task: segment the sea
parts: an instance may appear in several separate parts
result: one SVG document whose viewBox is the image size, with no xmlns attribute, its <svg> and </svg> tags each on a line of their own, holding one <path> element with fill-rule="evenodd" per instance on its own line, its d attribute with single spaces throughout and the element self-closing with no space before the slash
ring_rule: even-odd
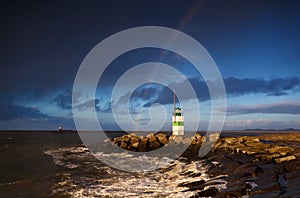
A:
<svg viewBox="0 0 300 198">
<path fill-rule="evenodd" d="M 196 159 L 191 159 L 184 157 L 180 157 L 175 160 L 165 157 L 163 162 L 168 162 L 168 166 L 149 172 L 137 172 L 123 171 L 113 168 L 97 159 L 82 143 L 77 133 L 73 132 L 68 132 L 60 134 L 53 131 L 22 131 L 8 132 L 2 131 L 0 134 L 0 197 L 113 197 L 200 197 L 198 192 L 207 192 L 208 197 L 212 191 L 221 191 L 226 189 L 228 184 L 228 174 L 209 174 L 209 170 L 216 168 L 222 169 L 222 164 L 214 158 L 209 157 Z M 98 156 L 125 158 L 135 157 L 125 151 L 114 156 L 107 156 L 107 153 L 97 152 Z M 150 160 L 143 156 L 138 156 L 137 161 Z M 256 184 L 248 182 L 254 188 Z"/>
</svg>

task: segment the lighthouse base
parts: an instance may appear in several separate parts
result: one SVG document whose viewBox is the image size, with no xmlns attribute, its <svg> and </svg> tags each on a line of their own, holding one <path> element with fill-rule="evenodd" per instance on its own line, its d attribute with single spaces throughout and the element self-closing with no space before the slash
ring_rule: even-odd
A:
<svg viewBox="0 0 300 198">
<path fill-rule="evenodd" d="M 172 135 L 179 136 L 183 136 L 184 134 L 184 126 L 172 126 Z"/>
</svg>

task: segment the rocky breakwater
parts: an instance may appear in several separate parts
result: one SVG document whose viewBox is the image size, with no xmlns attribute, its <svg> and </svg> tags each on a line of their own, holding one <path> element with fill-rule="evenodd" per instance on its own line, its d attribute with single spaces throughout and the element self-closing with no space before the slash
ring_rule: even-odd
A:
<svg viewBox="0 0 300 198">
<path fill-rule="evenodd" d="M 268 144 L 263 140 L 257 137 L 245 136 L 241 137 L 232 137 L 220 138 L 212 149 L 213 154 L 214 153 L 226 152 L 232 154 L 243 154 L 248 156 L 252 156 L 256 161 L 273 161 L 277 163 L 282 163 L 288 161 L 295 160 L 298 154 L 294 152 L 294 149 L 288 146 L 284 145 Z M 207 141 L 205 137 L 197 134 L 191 137 L 185 137 L 171 136 L 169 137 L 162 133 L 150 133 L 145 136 L 138 136 L 135 134 L 127 134 L 120 137 L 117 137 L 112 140 L 114 144 L 118 145 L 118 146 L 127 150 L 139 152 L 145 152 L 157 149 L 168 144 L 171 140 L 172 141 L 177 144 L 186 144 L 190 145 L 187 151 L 191 154 L 197 154 L 201 145 L 203 141 Z"/>
<path fill-rule="evenodd" d="M 278 163 L 278 164 L 296 159 L 299 154 L 292 148 L 286 145 L 269 144 L 265 141 L 257 137 L 245 136 L 240 137 L 232 137 L 220 138 L 216 143 L 212 149 L 212 153 L 220 153 L 225 152 L 231 154 L 241 154 L 245 155 L 250 156 L 256 161 L 272 161 Z M 150 133 L 145 136 L 138 136 L 135 134 L 127 134 L 119 137 L 113 138 L 112 142 L 122 148 L 132 151 L 141 152 L 145 152 L 157 149 L 162 147 L 166 145 L 172 140 L 175 144 L 186 144 L 190 145 L 187 150 L 190 154 L 197 154 L 203 141 L 207 141 L 205 137 L 197 134 L 191 137 L 187 137 L 171 136 L 169 137 L 162 133 Z"/>
<path fill-rule="evenodd" d="M 229 137 L 219 139 L 209 155 L 219 161 L 220 163 L 219 167 L 212 168 L 210 174 L 220 174 L 220 173 L 228 175 L 227 181 L 228 181 L 227 189 L 221 192 L 222 196 L 233 197 L 238 197 L 246 195 L 251 195 L 251 197 L 300 197 L 300 189 L 297 185 L 300 181 L 300 172 L 299 149 L 289 146 L 289 141 L 282 145 L 282 142 L 270 141 L 265 140 L 264 137 L 254 137 L 245 136 L 241 137 Z M 279 133 L 273 136 L 281 136 Z"/>
<path fill-rule="evenodd" d="M 157 134 L 150 133 L 145 136 L 137 136 L 134 134 L 127 134 L 120 137 L 117 137 L 113 139 L 113 143 L 124 149 L 132 151 L 144 152 L 154 150 L 159 148 L 165 145 L 169 142 L 169 138 L 165 135 L 161 133 Z"/>
<path fill-rule="evenodd" d="M 143 152 L 151 151 L 162 147 L 169 144 L 171 141 L 177 145 L 181 144 L 192 145 L 187 149 L 193 153 L 197 152 L 205 138 L 201 135 L 197 134 L 191 137 L 182 137 L 176 136 L 170 135 L 172 136 L 166 136 L 165 134 L 161 133 L 153 134 L 155 133 L 150 133 L 145 136 L 138 136 L 135 134 L 127 134 L 119 137 L 113 138 L 112 142 L 120 147 L 130 151 Z"/>
<path fill-rule="evenodd" d="M 254 157 L 258 161 L 273 161 L 277 163 L 280 163 L 288 161 L 295 160 L 296 156 L 293 148 L 287 146 L 272 144 L 268 144 L 264 142 L 266 141 L 259 139 L 261 138 L 255 137 L 244 136 L 242 137 L 233 137 L 223 138 L 218 141 L 215 145 L 212 151 L 216 152 L 221 151 L 225 151 L 232 154 L 243 154 Z"/>
<path fill-rule="evenodd" d="M 198 152 L 201 145 L 204 141 L 208 141 L 203 136 L 196 134 L 191 137 L 187 137 L 183 138 L 174 136 L 169 137 L 161 133 L 155 134 L 151 133 L 145 136 L 138 136 L 134 134 L 128 134 L 112 139 L 113 143 L 125 149 L 138 152 L 144 152 L 154 150 L 169 144 L 172 140 L 175 144 L 188 144 L 189 146 L 183 156 L 193 161 L 206 159 L 212 166 L 207 173 L 213 176 L 226 175 L 228 183 L 226 190 L 210 189 L 204 189 L 210 191 L 209 196 L 222 197 L 240 197 L 246 195 L 250 195 L 256 197 L 300 197 L 300 189 L 297 185 L 300 181 L 300 159 L 299 161 L 300 146 L 295 149 L 291 147 L 288 143 L 284 144 L 273 141 L 266 141 L 263 136 L 251 137 L 251 136 L 219 138 L 216 143 L 207 156 L 203 158 L 198 158 Z M 200 189 L 198 182 L 183 184 L 192 190 Z M 201 198 L 203 195 L 203 190 L 198 192 Z"/>
</svg>

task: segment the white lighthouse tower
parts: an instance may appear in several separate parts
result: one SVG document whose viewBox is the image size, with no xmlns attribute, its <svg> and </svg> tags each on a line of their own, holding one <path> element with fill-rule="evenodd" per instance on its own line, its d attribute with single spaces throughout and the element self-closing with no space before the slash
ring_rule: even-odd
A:
<svg viewBox="0 0 300 198">
<path fill-rule="evenodd" d="M 183 114 L 181 108 L 176 108 L 176 95 L 174 91 L 174 112 L 172 118 L 172 135 L 177 136 L 183 136 L 184 134 L 184 119 Z"/>
</svg>

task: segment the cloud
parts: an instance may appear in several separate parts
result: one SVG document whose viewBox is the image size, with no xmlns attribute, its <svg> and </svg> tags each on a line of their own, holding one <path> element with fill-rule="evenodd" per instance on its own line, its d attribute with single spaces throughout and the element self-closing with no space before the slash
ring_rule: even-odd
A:
<svg viewBox="0 0 300 198">
<path fill-rule="evenodd" d="M 296 91 L 300 86 L 300 80 L 297 78 L 276 78 L 270 79 L 244 78 L 240 79 L 240 78 L 231 77 L 224 80 L 227 96 L 232 97 L 250 94 L 263 94 L 267 96 L 280 96 L 289 94 Z M 132 112 L 138 107 L 149 107 L 154 104 L 157 103 L 164 105 L 173 103 L 173 94 L 171 89 L 159 84 L 150 84 L 137 88 L 130 97 L 130 108 Z M 249 113 L 255 112 L 258 113 L 279 113 L 298 114 L 299 109 L 294 106 L 296 104 L 278 104 L 277 106 L 256 108 L 250 108 L 239 106 L 228 109 L 228 113 L 232 115 L 234 114 Z M 110 113 L 112 106 L 111 102 L 105 102 L 101 99 L 95 99 L 76 104 L 75 108 L 79 110 L 90 108 L 95 108 L 97 112 Z M 210 99 L 208 88 L 206 82 L 199 78 L 189 78 L 190 83 L 194 88 L 199 101 L 206 101 Z M 68 110 L 72 109 L 72 90 L 67 90 L 62 93 L 57 95 L 52 101 L 51 103 L 56 105 L 64 110 Z M 121 97 L 116 104 L 123 104 L 127 103 L 126 99 L 131 92 L 128 92 Z M 171 85 L 178 88 L 182 87 L 183 82 L 175 82 Z M 187 94 L 183 94 L 185 101 L 192 98 Z M 279 106 L 282 105 L 282 108 Z"/>
<path fill-rule="evenodd" d="M 300 84 L 300 80 L 297 78 L 274 78 L 269 80 L 252 78 L 245 78 L 241 79 L 232 77 L 230 78 L 224 79 L 227 94 L 230 95 L 241 95 L 255 93 L 262 93 L 268 96 L 277 96 L 286 95 L 291 91 L 295 90 Z"/>
<path fill-rule="evenodd" d="M 228 107 L 227 110 L 227 115 L 233 115 L 248 114 L 255 113 L 278 114 L 300 114 L 300 102 L 298 101 L 287 101 L 283 102 L 270 104 L 248 105 L 243 105 Z"/>
<path fill-rule="evenodd" d="M 51 102 L 51 103 L 55 104 L 59 107 L 64 110 L 67 110 L 72 109 L 72 92 L 71 90 L 67 90 L 62 93 L 56 96 Z"/>
<path fill-rule="evenodd" d="M 81 110 L 91 109 L 96 108 L 97 111 L 97 106 L 99 103 L 99 99 L 94 99 L 96 100 L 89 100 L 85 102 L 79 104 L 74 107 L 75 109 L 80 111 Z"/>
<path fill-rule="evenodd" d="M 133 102 L 138 103 L 138 104 L 135 105 L 141 105 L 140 103 L 146 101 L 154 100 L 157 96 L 159 94 L 163 92 L 160 90 L 161 86 L 159 85 L 155 85 L 150 87 L 149 86 L 137 88 L 132 94 L 131 97 L 130 94 L 132 92 L 128 92 L 122 96 L 120 98 L 118 102 L 123 104 L 127 102 L 127 98 L 130 96 L 130 100 Z"/>
<path fill-rule="evenodd" d="M 77 104 L 75 104 L 74 108 L 78 110 L 83 110 L 95 108 L 97 112 L 107 112 L 111 111 L 111 103 L 109 102 L 107 102 L 103 104 L 101 104 L 102 100 L 99 99 L 89 100 L 78 104 L 78 100 L 77 98 L 81 96 L 81 93 L 79 93 L 75 95 L 75 103 L 77 103 Z M 60 108 L 64 110 L 68 110 L 72 109 L 72 92 L 71 90 L 67 90 L 62 93 L 57 95 L 51 102 L 51 103 L 56 105 Z"/>
<path fill-rule="evenodd" d="M 100 99 L 96 99 L 92 100 L 89 100 L 79 104 L 75 105 L 74 108 L 75 110 L 79 110 L 79 111 L 84 110 L 91 109 L 89 110 L 96 109 L 97 112 L 107 113 L 112 111 L 111 108 L 111 102 L 107 102 L 103 103 L 104 102 Z"/>
<path fill-rule="evenodd" d="M 97 104 L 96 106 L 96 110 L 97 112 L 108 113 L 112 112 L 111 102 L 107 102 L 105 103 L 101 105 L 102 104 Z"/>
<path fill-rule="evenodd" d="M 125 104 L 129 101 L 126 100 L 130 97 L 130 101 L 129 106 L 130 104 L 130 110 L 136 109 L 138 107 L 150 107 L 153 103 L 167 104 L 173 101 L 173 94 L 171 90 L 170 89 L 159 84 L 154 83 L 150 85 L 146 85 L 138 88 L 133 92 L 131 96 L 130 95 L 131 92 L 128 92 L 119 98 L 118 102 L 115 104 Z"/>
<path fill-rule="evenodd" d="M 224 79 L 224 83 L 226 91 L 227 96 L 232 97 L 244 95 L 249 94 L 263 94 L 267 96 L 280 96 L 289 94 L 299 89 L 300 85 L 300 80 L 297 78 L 277 78 L 269 79 L 247 78 L 239 78 L 232 77 Z M 130 97 L 131 102 L 135 102 L 141 104 L 145 107 L 148 107 L 155 103 L 166 104 L 171 104 L 173 101 L 173 94 L 171 90 L 167 87 L 160 85 L 157 85 L 150 87 L 145 86 L 136 90 Z M 205 101 L 210 100 L 210 96 L 208 88 L 206 82 L 201 79 L 197 77 L 189 78 L 190 83 L 194 88 L 196 93 L 199 101 Z M 176 82 L 171 85 L 178 88 L 183 87 L 183 82 Z M 124 98 L 128 97 L 129 92 L 120 98 L 119 102 L 124 104 Z M 191 96 L 183 94 L 185 99 L 191 99 Z M 210 83 L 215 83 L 213 82 L 207 82 Z"/>
<path fill-rule="evenodd" d="M 20 119 L 28 118 L 32 119 L 49 118 L 49 116 L 45 114 L 41 113 L 39 109 L 33 107 L 29 107 L 18 105 L 11 104 L 3 105 L 4 104 L 0 105 L 0 120 L 9 121 L 7 120 Z"/>
</svg>

